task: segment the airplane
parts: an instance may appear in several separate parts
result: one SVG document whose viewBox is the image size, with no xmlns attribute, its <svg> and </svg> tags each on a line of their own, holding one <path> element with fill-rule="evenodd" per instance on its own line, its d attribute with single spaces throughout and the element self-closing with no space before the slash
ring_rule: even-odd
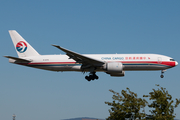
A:
<svg viewBox="0 0 180 120">
<path fill-rule="evenodd" d="M 156 54 L 80 54 L 64 48 L 57 45 L 51 45 L 61 50 L 67 54 L 61 55 L 62 54 L 56 55 L 41 55 L 22 37 L 19 33 L 14 30 L 9 30 L 9 33 L 13 42 L 16 51 L 18 55 L 18 57 L 6 56 L 3 57 L 9 58 L 9 62 L 12 63 L 25 66 L 41 69 L 53 71 L 76 71 L 86 73 L 84 72 L 89 72 L 89 75 L 84 78 L 89 81 L 94 80 L 99 78 L 96 74 L 96 72 L 104 72 L 110 75 L 111 76 L 118 77 L 122 77 L 125 75 L 125 71 L 144 71 L 161 70 L 161 74 L 160 77 L 162 78 L 164 77 L 163 73 L 168 69 L 174 67 L 178 65 L 178 62 L 176 61 L 172 58 L 167 56 Z"/>
</svg>

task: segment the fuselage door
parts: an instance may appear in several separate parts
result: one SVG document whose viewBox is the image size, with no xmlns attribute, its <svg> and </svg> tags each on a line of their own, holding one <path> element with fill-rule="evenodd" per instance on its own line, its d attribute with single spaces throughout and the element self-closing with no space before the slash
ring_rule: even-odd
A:
<svg viewBox="0 0 180 120">
<path fill-rule="evenodd" d="M 161 64 L 162 62 L 162 58 L 160 57 L 158 57 L 158 64 Z"/>
</svg>

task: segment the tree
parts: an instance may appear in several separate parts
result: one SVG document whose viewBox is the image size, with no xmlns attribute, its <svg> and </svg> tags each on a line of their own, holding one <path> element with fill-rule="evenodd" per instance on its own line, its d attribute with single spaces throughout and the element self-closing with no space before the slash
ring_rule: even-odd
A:
<svg viewBox="0 0 180 120">
<path fill-rule="evenodd" d="M 112 90 L 108 90 L 114 94 L 112 98 L 113 100 L 113 102 L 105 102 L 105 104 L 109 104 L 107 105 L 112 106 L 110 110 L 109 109 L 110 116 L 106 119 L 109 120 L 125 120 L 125 118 L 130 118 L 137 119 L 135 118 L 142 119 L 144 116 L 145 118 L 145 113 L 141 113 L 140 110 L 140 109 L 145 107 L 147 103 L 147 101 L 145 99 L 137 98 L 137 94 L 129 90 L 131 89 L 127 88 L 126 87 L 126 91 L 124 90 L 121 91 L 122 97 L 119 93 Z"/>
<path fill-rule="evenodd" d="M 149 111 L 152 113 L 153 119 L 158 120 L 173 120 L 175 116 L 174 114 L 173 116 L 174 112 L 174 108 L 175 108 L 179 105 L 180 101 L 180 100 L 176 99 L 176 102 L 174 106 L 172 105 L 174 101 L 172 100 L 172 96 L 170 95 L 166 89 L 166 88 L 161 87 L 159 88 L 158 89 L 158 90 L 153 89 L 153 92 L 150 92 L 149 95 L 145 95 L 142 97 L 149 97 L 149 100 L 152 100 L 152 103 L 148 105 L 150 108 L 154 108 L 154 109 Z M 155 85 L 158 86 L 160 85 Z"/>
</svg>

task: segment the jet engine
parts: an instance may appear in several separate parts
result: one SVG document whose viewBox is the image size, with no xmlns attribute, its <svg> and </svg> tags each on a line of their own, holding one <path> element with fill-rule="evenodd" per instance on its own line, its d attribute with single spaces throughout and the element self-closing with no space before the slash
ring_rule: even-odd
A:
<svg viewBox="0 0 180 120">
<path fill-rule="evenodd" d="M 106 63 L 104 66 L 104 70 L 105 70 L 109 73 L 121 73 L 123 71 L 123 67 L 122 63 L 118 62 L 109 62 L 111 63 Z"/>
<path fill-rule="evenodd" d="M 126 74 L 125 73 L 123 70 L 122 73 L 106 73 L 111 75 L 109 76 L 116 77 L 122 77 Z"/>
<path fill-rule="evenodd" d="M 106 63 L 103 68 L 104 68 L 105 71 L 106 69 L 106 73 L 111 75 L 112 76 L 124 76 L 125 72 L 123 70 L 123 64 L 120 62 L 109 62 L 111 63 Z"/>
</svg>

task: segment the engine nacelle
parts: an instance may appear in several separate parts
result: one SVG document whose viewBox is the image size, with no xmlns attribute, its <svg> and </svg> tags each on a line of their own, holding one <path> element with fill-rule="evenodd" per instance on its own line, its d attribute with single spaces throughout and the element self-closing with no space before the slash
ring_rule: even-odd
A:
<svg viewBox="0 0 180 120">
<path fill-rule="evenodd" d="M 123 64 L 120 62 L 109 62 L 111 63 L 106 63 L 104 66 L 105 71 L 106 69 L 106 73 L 111 75 L 112 76 L 117 77 L 121 77 L 125 75 L 125 72 L 123 70 Z"/>
<path fill-rule="evenodd" d="M 111 63 L 106 63 L 104 67 L 104 68 L 107 72 L 108 73 L 122 73 L 123 69 L 123 64 L 119 62 L 109 62 Z"/>
<path fill-rule="evenodd" d="M 122 77 L 126 74 L 125 73 L 123 70 L 122 73 L 108 73 L 112 76 L 117 77 Z"/>
</svg>

